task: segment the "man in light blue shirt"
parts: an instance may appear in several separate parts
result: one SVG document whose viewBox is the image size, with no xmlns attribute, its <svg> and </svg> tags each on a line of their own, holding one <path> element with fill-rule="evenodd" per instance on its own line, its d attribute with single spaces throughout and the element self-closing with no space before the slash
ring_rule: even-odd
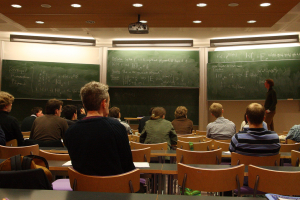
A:
<svg viewBox="0 0 300 200">
<path fill-rule="evenodd" d="M 300 125 L 294 125 L 290 130 L 287 135 L 286 139 L 290 139 L 296 141 L 296 142 L 300 142 Z"/>
</svg>

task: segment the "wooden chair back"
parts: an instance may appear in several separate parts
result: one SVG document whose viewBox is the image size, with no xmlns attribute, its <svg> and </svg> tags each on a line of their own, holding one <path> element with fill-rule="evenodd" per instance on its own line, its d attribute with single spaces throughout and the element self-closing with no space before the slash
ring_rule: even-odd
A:
<svg viewBox="0 0 300 200">
<path fill-rule="evenodd" d="M 130 143 L 133 139 L 132 135 L 128 135 L 128 139 Z"/>
<path fill-rule="evenodd" d="M 197 137 L 193 134 L 177 134 L 177 137 Z"/>
<path fill-rule="evenodd" d="M 28 131 L 26 132 L 22 132 L 23 138 L 29 138 L 30 137 L 30 133 L 32 132 Z"/>
<path fill-rule="evenodd" d="M 244 170 L 245 166 L 241 165 L 229 168 L 223 169 L 207 169 L 192 167 L 178 162 L 177 168 L 178 174 L 178 184 L 181 185 L 183 193 L 185 188 L 189 188 L 195 190 L 211 192 L 217 192 L 230 191 L 239 188 L 243 186 L 244 174 Z"/>
<path fill-rule="evenodd" d="M 199 142 L 197 143 L 202 142 L 203 142 L 204 137 L 177 137 L 178 140 L 186 142 Z"/>
<path fill-rule="evenodd" d="M 177 163 L 190 164 L 219 164 L 221 163 L 222 149 L 219 149 L 211 151 L 193 151 L 185 150 L 177 148 L 176 151 L 176 157 Z"/>
<path fill-rule="evenodd" d="M 199 142 L 201 143 L 197 142 L 193 143 L 193 151 L 210 151 L 211 147 L 211 142 L 213 141 L 208 141 L 210 142 Z M 188 142 L 186 142 L 179 140 L 177 142 L 177 148 L 183 149 L 186 150 L 191 150 L 190 145 L 190 143 Z"/>
<path fill-rule="evenodd" d="M 298 151 L 292 150 L 291 153 L 291 162 L 292 166 L 297 166 L 298 167 L 299 166 L 300 158 L 300 151 Z"/>
<path fill-rule="evenodd" d="M 279 166 L 280 164 L 280 154 L 279 154 L 272 156 L 261 156 L 263 157 L 255 156 L 249 156 L 238 154 L 234 152 L 232 152 L 231 155 L 231 164 L 232 166 L 241 164 L 248 165 L 253 164 L 251 165 L 262 166 Z"/>
<path fill-rule="evenodd" d="M 135 142 L 139 143 L 140 141 L 140 136 L 134 135 L 132 135 L 132 141 Z"/>
<path fill-rule="evenodd" d="M 150 150 L 168 150 L 168 146 L 167 142 L 163 143 L 151 144 L 145 144 L 133 142 L 131 142 L 131 149 L 143 149 L 149 147 L 152 149 Z"/>
<path fill-rule="evenodd" d="M 71 160 L 69 154 L 61 154 L 46 152 L 48 151 L 39 150 L 39 156 L 43 157 L 47 160 L 52 160 L 65 161 L 69 161 Z"/>
<path fill-rule="evenodd" d="M 286 172 L 288 171 L 275 171 L 262 168 L 253 165 L 249 165 L 248 168 L 248 186 L 254 189 L 254 196 L 256 196 L 256 190 L 268 193 L 273 193 L 283 195 L 300 195 L 300 191 L 299 187 L 300 183 L 300 171 L 292 172 L 293 171 Z"/>
<path fill-rule="evenodd" d="M 139 133 L 138 129 L 132 129 L 132 132 L 135 136 L 137 131 L 138 134 Z"/>
<path fill-rule="evenodd" d="M 39 146 L 37 145 L 27 146 L 17 147 L 13 147 L 1 146 L 0 144 L 0 159 L 6 159 L 16 155 L 21 154 L 22 156 L 31 155 L 39 155 Z"/>
<path fill-rule="evenodd" d="M 7 142 L 6 141 L 6 146 L 17 147 L 18 145 L 18 143 L 16 139 L 12 139 L 14 140 L 11 140 Z"/>
<path fill-rule="evenodd" d="M 223 140 L 214 140 L 214 149 L 222 148 L 223 151 L 229 151 L 230 142 L 223 142 Z"/>
<path fill-rule="evenodd" d="M 294 144 L 298 142 L 295 141 L 290 139 L 286 139 L 286 144 Z"/>
<path fill-rule="evenodd" d="M 206 134 L 206 131 L 202 131 L 196 130 L 196 135 L 199 135 L 206 136 L 207 132 Z"/>
<path fill-rule="evenodd" d="M 69 167 L 68 170 L 71 188 L 75 191 L 82 191 L 99 192 L 103 192 L 126 193 L 132 193 L 137 192 L 140 188 L 140 173 L 139 169 L 136 169 L 129 172 L 117 175 L 109 176 L 95 176 L 85 175 L 78 172 L 71 167 Z"/>
<path fill-rule="evenodd" d="M 297 143 L 293 144 L 281 144 L 280 152 L 291 152 L 293 150 L 299 151 L 300 145 L 300 143 Z"/>
<path fill-rule="evenodd" d="M 142 149 L 133 149 L 131 150 L 133 159 L 133 162 L 149 162 L 150 164 L 151 148 L 149 147 Z"/>
</svg>

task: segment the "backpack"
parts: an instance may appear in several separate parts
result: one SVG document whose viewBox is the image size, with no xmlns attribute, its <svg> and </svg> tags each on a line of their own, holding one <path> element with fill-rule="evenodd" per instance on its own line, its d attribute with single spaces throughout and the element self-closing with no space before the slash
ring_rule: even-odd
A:
<svg viewBox="0 0 300 200">
<path fill-rule="evenodd" d="M 33 169 L 42 169 L 44 172 L 46 176 L 49 181 L 49 183 L 52 183 L 52 175 L 49 169 L 49 167 L 48 163 L 46 159 L 40 156 L 35 155 L 31 155 L 25 156 L 17 155 L 7 159 L 0 164 L 0 171 L 15 171 Z"/>
</svg>

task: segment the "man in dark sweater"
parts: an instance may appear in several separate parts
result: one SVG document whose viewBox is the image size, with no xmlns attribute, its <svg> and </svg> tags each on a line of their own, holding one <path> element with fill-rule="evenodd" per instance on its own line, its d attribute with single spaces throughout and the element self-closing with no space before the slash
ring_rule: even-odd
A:
<svg viewBox="0 0 300 200">
<path fill-rule="evenodd" d="M 266 79 L 265 84 L 265 88 L 269 89 L 268 90 L 267 95 L 266 93 L 266 98 L 264 106 L 266 115 L 265 122 L 267 123 L 268 129 L 269 130 L 274 131 L 274 124 L 273 119 L 276 112 L 277 96 L 275 90 L 273 89 L 274 83 L 275 82 L 271 79 Z"/>
<path fill-rule="evenodd" d="M 77 107 L 73 105 L 67 105 L 63 107 L 62 113 L 64 117 L 65 117 L 69 127 L 74 124 L 78 121 L 77 118 Z"/>
<path fill-rule="evenodd" d="M 11 140 L 16 139 L 17 139 L 18 143 L 18 146 L 22 146 L 24 141 L 23 136 L 20 129 L 17 119 L 9 115 L 9 111 L 10 112 L 12 108 L 12 104 L 14 100 L 14 96 L 6 92 L 0 91 L 0 124 L 5 134 L 6 143 L 7 142 Z"/>
<path fill-rule="evenodd" d="M 138 130 L 140 134 L 142 132 L 147 121 L 150 120 L 151 114 L 152 116 L 152 110 L 155 108 L 153 107 L 152 107 L 149 112 L 149 116 L 144 116 L 139 122 Z"/>
<path fill-rule="evenodd" d="M 125 127 L 117 121 L 107 117 L 109 113 L 109 106 L 110 98 L 108 92 L 108 85 L 93 81 L 82 87 L 80 93 L 83 104 L 87 111 L 87 116 L 73 125 L 66 131 L 64 142 L 67 148 L 72 162 L 73 168 L 79 172 L 88 175 L 94 175 L 105 176 L 121 174 L 135 169 L 133 162 L 127 134 Z"/>
<path fill-rule="evenodd" d="M 32 126 L 34 121 L 37 117 L 43 116 L 43 112 L 41 107 L 34 107 L 31 111 L 31 116 L 26 117 L 22 122 L 21 127 L 21 131 L 24 132 L 31 131 Z"/>
</svg>

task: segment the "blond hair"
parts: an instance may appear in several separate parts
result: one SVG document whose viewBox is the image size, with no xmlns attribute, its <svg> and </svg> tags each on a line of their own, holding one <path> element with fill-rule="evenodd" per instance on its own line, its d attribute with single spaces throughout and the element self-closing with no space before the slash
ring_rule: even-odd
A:
<svg viewBox="0 0 300 200">
<path fill-rule="evenodd" d="M 7 106 L 13 103 L 14 101 L 14 96 L 6 92 L 2 91 L 0 91 L 0 110 L 2 110 Z"/>
<path fill-rule="evenodd" d="M 222 116 L 222 112 L 223 108 L 221 104 L 219 103 L 214 103 L 210 106 L 209 111 L 217 118 L 221 116 Z"/>
<path fill-rule="evenodd" d="M 153 109 L 152 112 L 151 119 L 155 119 L 153 120 L 161 118 L 165 115 L 166 115 L 166 110 L 162 107 L 157 107 Z"/>
<path fill-rule="evenodd" d="M 187 115 L 188 110 L 187 109 L 185 106 L 178 106 L 175 111 L 175 118 L 178 119 L 176 118 L 186 117 Z"/>
</svg>

